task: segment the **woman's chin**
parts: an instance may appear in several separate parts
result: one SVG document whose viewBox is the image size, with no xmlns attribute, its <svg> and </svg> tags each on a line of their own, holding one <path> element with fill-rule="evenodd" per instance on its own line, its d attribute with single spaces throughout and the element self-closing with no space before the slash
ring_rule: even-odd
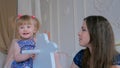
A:
<svg viewBox="0 0 120 68">
<path fill-rule="evenodd" d="M 85 47 L 87 46 L 83 44 L 82 44 L 79 45 Z"/>
</svg>

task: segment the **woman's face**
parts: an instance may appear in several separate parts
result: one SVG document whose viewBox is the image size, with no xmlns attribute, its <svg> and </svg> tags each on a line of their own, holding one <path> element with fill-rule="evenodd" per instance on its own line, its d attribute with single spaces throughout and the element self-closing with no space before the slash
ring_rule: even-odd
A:
<svg viewBox="0 0 120 68">
<path fill-rule="evenodd" d="M 86 22 L 84 21 L 80 31 L 78 34 L 79 38 L 79 42 L 81 46 L 88 47 L 90 39 L 90 37 L 87 27 Z"/>
</svg>

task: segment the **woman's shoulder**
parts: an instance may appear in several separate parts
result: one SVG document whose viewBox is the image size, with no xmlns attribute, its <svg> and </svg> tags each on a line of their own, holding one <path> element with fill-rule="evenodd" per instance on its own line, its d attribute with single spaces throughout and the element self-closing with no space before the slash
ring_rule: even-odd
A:
<svg viewBox="0 0 120 68">
<path fill-rule="evenodd" d="M 113 65 L 120 65 L 120 54 L 117 54 L 113 59 Z"/>
<path fill-rule="evenodd" d="M 76 55 L 75 54 L 74 61 L 78 61 L 77 62 L 81 61 L 85 50 L 84 49 L 80 50 Z"/>
<path fill-rule="evenodd" d="M 83 49 L 79 51 L 75 56 L 77 56 L 82 57 L 85 50 Z"/>
<path fill-rule="evenodd" d="M 85 50 L 83 49 L 79 51 L 75 56 L 73 60 L 75 64 L 79 66 L 80 68 L 83 56 Z"/>
<path fill-rule="evenodd" d="M 79 54 L 84 53 L 85 49 L 82 49 L 78 52 Z"/>
</svg>

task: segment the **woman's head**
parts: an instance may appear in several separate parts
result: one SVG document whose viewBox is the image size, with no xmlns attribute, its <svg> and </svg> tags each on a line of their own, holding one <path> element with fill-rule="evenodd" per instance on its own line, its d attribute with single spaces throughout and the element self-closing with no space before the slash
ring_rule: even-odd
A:
<svg viewBox="0 0 120 68">
<path fill-rule="evenodd" d="M 93 49 L 94 48 L 99 48 L 97 47 L 101 48 L 105 48 L 103 47 L 108 48 L 113 45 L 114 45 L 114 36 L 112 28 L 109 22 L 105 17 L 101 16 L 89 16 L 84 19 L 84 20 L 86 24 L 90 37 L 90 39 L 89 43 L 93 44 L 91 45 Z"/>
<path fill-rule="evenodd" d="M 91 56 L 93 63 L 90 64 L 96 64 L 91 68 L 97 68 L 95 67 L 103 68 L 101 67 L 108 68 L 109 68 L 110 65 L 114 55 L 116 52 L 115 48 L 114 47 L 114 36 L 113 32 L 112 27 L 109 22 L 105 17 L 101 16 L 97 16 L 93 15 L 95 16 L 89 16 L 84 19 L 84 22 L 83 27 L 85 23 L 86 28 L 87 28 L 89 36 L 88 34 L 88 38 L 89 38 L 88 44 L 90 44 L 90 46 L 87 46 L 88 48 L 91 47 L 91 55 L 88 51 L 88 50 L 87 48 L 84 56 L 85 57 L 89 58 L 89 59 L 88 59 L 84 58 L 83 60 L 83 62 L 84 60 L 83 65 L 89 60 L 90 60 L 90 58 Z M 106 63 L 105 65 L 103 64 Z"/>
<path fill-rule="evenodd" d="M 26 39 L 31 37 L 34 36 L 39 29 L 40 28 L 40 24 L 37 18 L 33 16 L 25 15 L 21 16 L 19 16 L 16 20 L 16 34 L 17 38 L 25 38 Z"/>
</svg>

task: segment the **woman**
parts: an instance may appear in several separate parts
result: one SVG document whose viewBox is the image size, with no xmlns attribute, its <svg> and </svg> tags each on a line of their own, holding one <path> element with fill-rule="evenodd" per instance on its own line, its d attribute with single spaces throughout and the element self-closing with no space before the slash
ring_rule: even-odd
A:
<svg viewBox="0 0 120 68">
<path fill-rule="evenodd" d="M 84 19 L 83 24 L 81 28 L 81 31 L 78 33 L 80 45 L 84 47 L 86 47 L 86 49 L 83 49 L 78 52 L 75 56 L 73 60 L 73 62 L 71 66 L 71 68 L 120 68 L 120 55 L 115 49 L 115 44 L 113 31 L 111 26 L 109 22 L 105 17 L 101 16 L 89 16 Z"/>
</svg>

